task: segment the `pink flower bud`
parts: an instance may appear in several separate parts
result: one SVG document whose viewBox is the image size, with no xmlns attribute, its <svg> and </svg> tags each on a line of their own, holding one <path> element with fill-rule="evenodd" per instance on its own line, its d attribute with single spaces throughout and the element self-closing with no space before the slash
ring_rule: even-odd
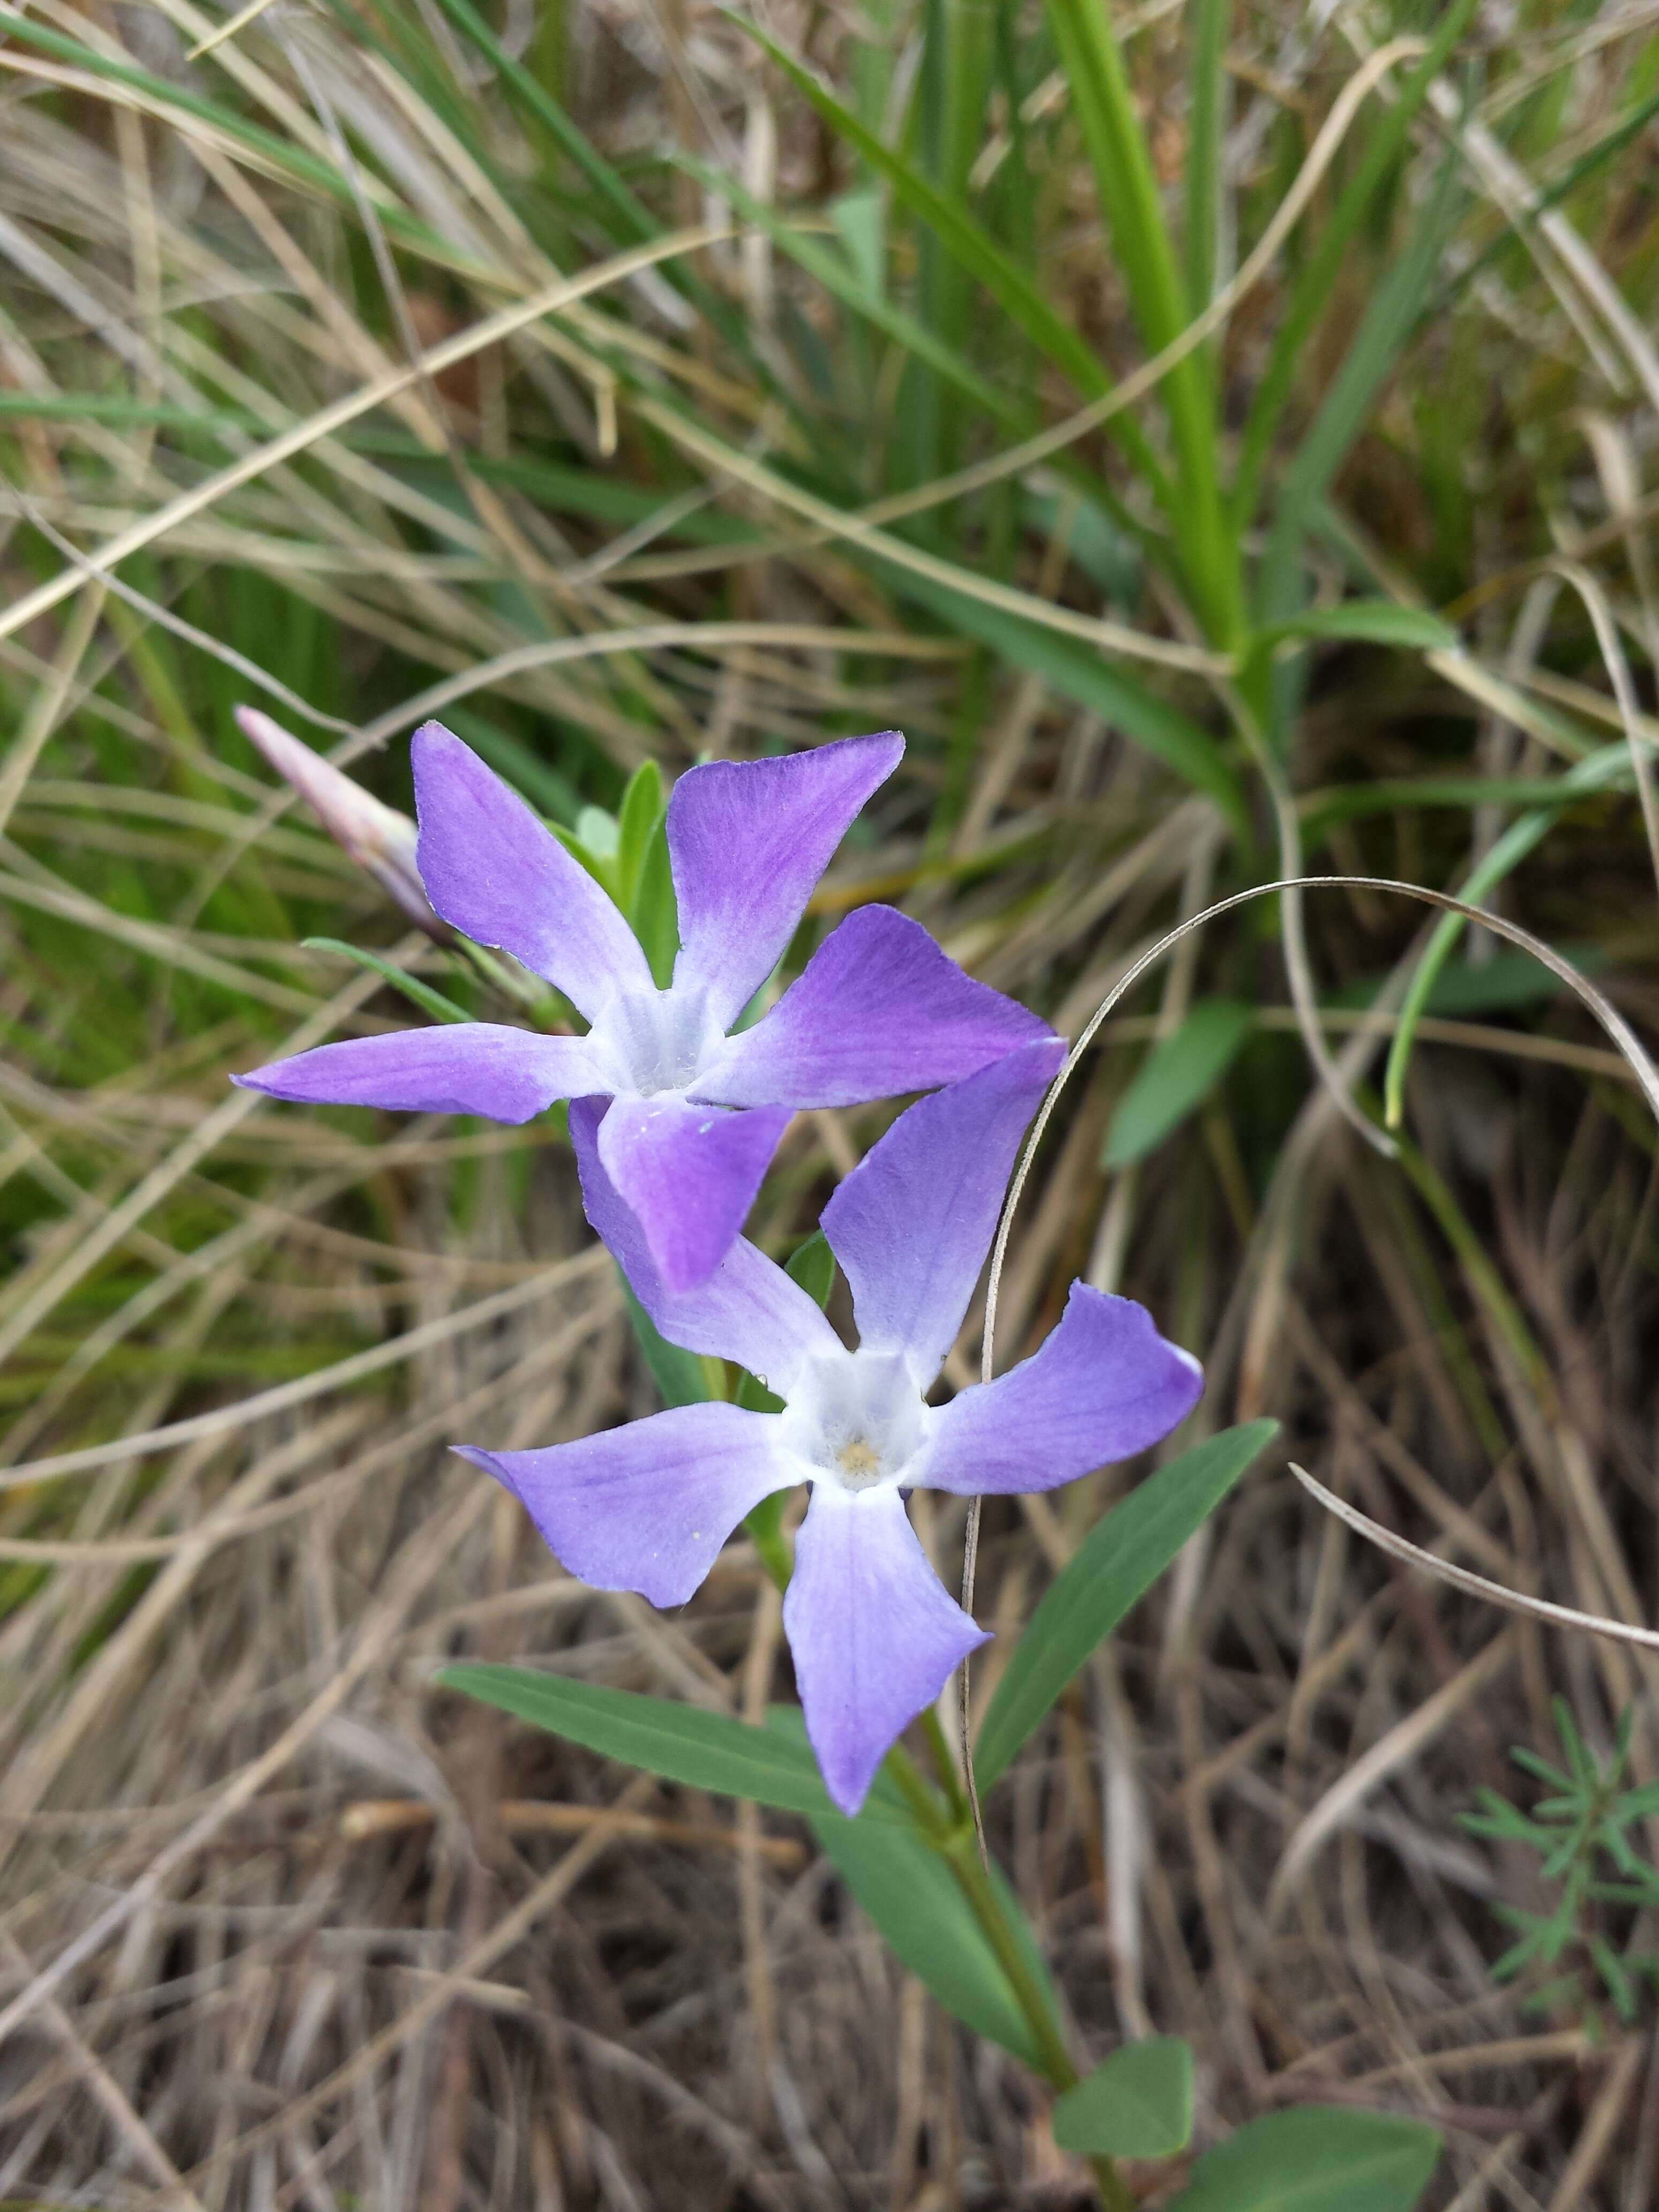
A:
<svg viewBox="0 0 1659 2212">
<path fill-rule="evenodd" d="M 410 817 L 383 803 L 341 772 L 311 746 L 295 738 L 261 710 L 239 706 L 234 714 L 240 728 L 276 770 L 304 799 L 326 831 L 357 865 L 375 880 L 404 915 L 438 942 L 451 942 L 453 932 L 437 915 L 427 897 L 416 864 L 417 825 Z"/>
</svg>

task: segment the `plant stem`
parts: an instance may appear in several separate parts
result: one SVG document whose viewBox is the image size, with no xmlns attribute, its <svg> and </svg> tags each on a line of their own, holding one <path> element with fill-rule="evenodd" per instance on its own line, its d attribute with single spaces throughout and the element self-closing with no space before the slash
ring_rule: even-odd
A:
<svg viewBox="0 0 1659 2212">
<path fill-rule="evenodd" d="M 964 1793 L 937 1716 L 930 1710 L 923 1723 L 950 1803 L 948 1812 L 906 1753 L 897 1747 L 888 1755 L 887 1771 L 902 1791 L 927 1839 L 946 1861 L 990 1944 L 1030 2031 L 1042 2073 L 1058 2093 L 1074 2087 L 1079 2078 L 1053 2007 L 1013 1931 L 988 1870 L 981 1860 Z M 1133 2212 L 1133 2202 L 1113 2159 L 1102 2155 L 1090 2160 L 1104 2212 Z"/>
</svg>

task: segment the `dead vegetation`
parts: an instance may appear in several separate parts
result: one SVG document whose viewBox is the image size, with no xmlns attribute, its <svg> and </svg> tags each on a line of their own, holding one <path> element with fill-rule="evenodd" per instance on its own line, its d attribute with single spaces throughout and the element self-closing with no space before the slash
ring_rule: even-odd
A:
<svg viewBox="0 0 1659 2212">
<path fill-rule="evenodd" d="M 850 526 L 836 530 L 802 429 L 819 411 L 848 485 L 842 521 L 915 495 L 854 403 L 890 410 L 897 366 L 863 363 L 827 295 L 686 172 L 646 160 L 675 144 L 742 178 L 762 203 L 817 207 L 843 184 L 833 143 L 716 11 L 508 6 L 502 40 L 562 91 L 679 241 L 608 241 L 547 181 L 544 131 L 503 100 L 451 9 L 425 0 L 392 21 L 282 1 L 209 53 L 192 0 L 0 13 L 0 2203 L 205 2211 L 1066 2205 L 1082 2178 L 1054 2148 L 1030 2079 L 903 1978 L 799 1828 L 619 1771 L 428 1686 L 442 1660 L 515 1658 L 750 1715 L 790 1689 L 777 1604 L 751 1553 L 735 1545 L 682 1614 L 564 1577 L 517 1508 L 450 1455 L 467 1437 L 546 1443 L 649 1407 L 612 1273 L 580 1224 L 568 1152 L 532 1130 L 273 1110 L 226 1072 L 333 1033 L 403 1019 L 375 978 L 299 941 L 310 931 L 393 946 L 395 925 L 323 838 L 284 809 L 228 710 L 257 690 L 389 796 L 407 789 L 395 738 L 441 711 L 550 811 L 614 796 L 617 769 L 896 724 L 913 739 L 897 783 L 819 895 L 834 913 L 878 886 L 968 964 L 1075 1031 L 1123 968 L 1176 917 L 1242 878 L 1223 811 L 1029 661 L 1006 659 L 921 613 Z M 1206 1356 L 1211 1425 L 1271 1412 L 1283 1440 L 1026 1753 L 990 1808 L 996 1844 L 1096 2056 L 1121 2036 L 1178 2032 L 1200 2055 L 1200 2141 L 1276 2101 L 1352 2100 L 1433 2119 L 1449 2154 L 1432 2202 L 1642 2212 L 1659 2168 L 1655 2029 L 1524 2006 L 1487 1972 L 1524 1865 L 1470 1841 L 1456 1817 L 1565 1694 L 1593 1741 L 1632 1703 L 1636 1771 L 1659 1776 L 1650 1656 L 1516 1622 L 1381 1558 L 1310 1503 L 1288 1455 L 1389 1526 L 1509 1585 L 1598 1613 L 1656 1618 L 1653 1135 L 1606 1042 L 1566 1000 L 1431 1013 L 1412 1065 L 1402 1164 L 1376 1158 L 1310 1085 L 1272 926 L 1231 917 L 1109 1025 L 1040 1162 L 1004 1282 L 1005 1359 L 1057 1313 L 1071 1275 L 1142 1297 Z M 1299 793 L 1551 772 L 1626 727 L 1588 612 L 1545 568 L 1553 550 L 1589 562 L 1634 664 L 1640 717 L 1658 623 L 1645 545 L 1652 349 L 1607 308 L 1650 296 L 1654 216 L 1641 135 L 1419 333 L 1334 503 L 1374 573 L 1464 617 L 1479 692 L 1455 670 L 1363 647 L 1323 658 L 1302 721 Z M 1481 185 L 1448 253 L 1448 283 L 1541 190 L 1601 144 L 1651 57 L 1653 9 L 1481 32 Z M 1614 1001 L 1650 1032 L 1654 882 L 1628 791 L 1559 807 L 1506 908 L 1589 961 Z M 1240 201 L 1285 187 L 1356 60 L 1291 9 L 1233 25 L 1233 171 Z M 1074 518 L 957 520 L 917 539 L 978 574 L 981 525 L 1025 532 L 1020 589 L 1079 622 L 1123 621 L 1194 665 L 1157 672 L 1160 695 L 1205 717 L 1202 655 L 1182 608 L 1133 580 L 1127 604 L 1073 551 Z M 1102 1139 L 1148 1042 L 1224 993 L 1256 1010 L 1227 1083 L 1143 1164 L 1107 1176 Z M 1324 861 L 1454 886 L 1530 789 L 1437 808 L 1418 790 L 1322 830 Z M 1009 1632 L 1133 1469 L 992 1508 L 979 1611 Z M 1042 169 L 1044 279 L 1121 368 L 1137 360 L 1074 145 L 1059 127 Z M 1350 892 L 1308 908 L 1322 987 L 1373 985 L 1420 943 L 1417 913 Z M 803 1116 L 763 1205 L 759 1241 L 785 1249 L 880 1117 Z M 862 35 L 902 75 L 915 33 L 779 11 L 777 36 L 846 82 Z M 1179 21 L 1148 9 L 1133 58 L 1149 88 L 1179 85 Z M 1258 372 L 1279 289 L 1240 306 L 1227 367 Z M 925 1534 L 948 1576 L 960 1507 Z M 1328 1010 L 1333 1050 L 1353 1038 L 1354 1000 Z M 1317 345 L 1299 366 L 1307 396 L 1330 376 Z"/>
</svg>

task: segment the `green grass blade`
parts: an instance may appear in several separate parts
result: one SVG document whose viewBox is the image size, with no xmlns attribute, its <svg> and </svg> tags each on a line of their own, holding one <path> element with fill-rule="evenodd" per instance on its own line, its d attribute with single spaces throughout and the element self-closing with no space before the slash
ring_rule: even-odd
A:
<svg viewBox="0 0 1659 2212">
<path fill-rule="evenodd" d="M 1127 285 L 1143 340 L 1150 353 L 1158 353 L 1178 338 L 1191 317 L 1190 303 L 1163 215 L 1161 198 L 1116 43 L 1100 0 L 1049 0 L 1048 13 L 1072 89 L 1073 106 L 1094 169 L 1100 201 Z M 1237 647 L 1245 635 L 1246 616 L 1237 541 L 1219 492 L 1217 422 L 1208 372 L 1196 356 L 1188 355 L 1168 372 L 1160 388 L 1179 462 L 1177 496 L 1170 514 L 1197 612 L 1212 641 L 1224 648 Z"/>
<path fill-rule="evenodd" d="M 1247 846 L 1254 834 L 1243 786 L 1214 738 L 1185 714 L 1080 642 L 955 592 L 934 580 L 874 563 L 897 594 L 927 606 L 951 628 L 989 647 L 1008 663 L 1041 676 L 1054 690 L 1100 714 L 1143 749 L 1162 760 L 1194 789 L 1212 798 Z"/>
<path fill-rule="evenodd" d="M 1473 14 L 1477 0 L 1453 0 L 1440 21 L 1428 51 L 1406 79 L 1394 104 L 1386 109 L 1368 138 L 1359 163 L 1344 187 L 1291 290 L 1291 299 L 1246 418 L 1232 495 L 1235 517 L 1242 527 L 1254 513 L 1266 461 L 1312 331 L 1334 295 L 1345 258 L 1351 251 L 1374 198 L 1398 160 L 1419 108 Z"/>
<path fill-rule="evenodd" d="M 1403 1000 L 1384 1075 L 1384 1112 L 1387 1127 L 1398 1129 L 1403 1118 L 1405 1085 L 1417 1030 L 1437 980 L 1468 924 L 1460 915 L 1446 914 L 1437 922 Z M 1467 904 L 1478 904 L 1537 847 L 1554 821 L 1558 807 L 1533 811 L 1512 823 L 1461 884 L 1455 895 Z M 1630 769 L 1628 749 L 1622 744 L 1607 746 L 1563 775 L 1556 785 L 1559 805 L 1620 781 Z"/>
<path fill-rule="evenodd" d="M 1045 356 L 1063 371 L 1086 398 L 1102 398 L 1111 389 L 1110 381 L 1093 351 L 968 211 L 934 186 L 912 163 L 891 150 L 817 79 L 757 26 L 728 10 L 728 18 L 763 48 L 821 116 L 891 188 L 896 197 L 943 245 Z M 1127 415 L 1110 417 L 1108 428 L 1166 505 L 1170 496 L 1167 479 L 1146 439 Z"/>
<path fill-rule="evenodd" d="M 410 1001 L 442 1024 L 465 1024 L 474 1018 L 441 994 L 384 957 L 328 936 L 313 936 L 301 940 L 306 949 L 330 952 L 378 975 Z"/>
</svg>

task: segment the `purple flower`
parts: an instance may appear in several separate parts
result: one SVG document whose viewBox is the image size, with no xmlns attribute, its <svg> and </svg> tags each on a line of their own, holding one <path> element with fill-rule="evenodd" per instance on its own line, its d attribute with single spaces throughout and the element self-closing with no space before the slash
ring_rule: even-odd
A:
<svg viewBox="0 0 1659 2212">
<path fill-rule="evenodd" d="M 883 905 L 860 907 L 835 930 L 773 1008 L 751 1028 L 727 1034 L 787 949 L 817 879 L 853 818 L 903 752 L 896 732 L 848 739 L 789 757 L 694 767 L 674 785 L 665 824 L 682 944 L 669 989 L 657 988 L 637 939 L 611 898 L 516 795 L 451 732 L 428 722 L 413 738 L 420 877 L 439 916 L 472 939 L 506 951 L 563 992 L 592 1025 L 583 1037 L 547 1036 L 495 1024 L 464 1024 L 330 1044 L 234 1079 L 285 1100 L 477 1114 L 520 1123 L 562 1097 L 606 1100 L 597 1142 L 605 1173 L 640 1220 L 653 1270 L 673 1291 L 704 1284 L 732 1244 L 793 1110 L 859 1103 L 956 1081 L 1050 1030 L 1028 1010 L 963 974 L 918 923 Z"/>
<path fill-rule="evenodd" d="M 781 1413 L 750 1413 L 726 1401 L 691 1405 L 544 1450 L 464 1454 L 514 1490 L 562 1564 L 589 1584 L 636 1592 L 664 1607 L 689 1599 L 740 1520 L 768 1495 L 806 1480 L 813 1486 L 783 1610 L 808 1732 L 833 1800 L 854 1814 L 883 1757 L 905 1725 L 936 1697 L 956 1665 L 987 1638 L 940 1585 L 909 1523 L 903 1494 L 919 1486 L 967 1495 L 1049 1489 L 1157 1442 L 1186 1417 L 1202 1389 L 1198 1363 L 1162 1338 L 1140 1305 L 1074 1283 L 1062 1319 L 1036 1353 L 999 1378 L 932 1407 L 925 1398 L 957 1334 L 991 1242 L 1004 1190 L 1024 1132 L 1064 1052 L 1059 1041 L 1028 1043 L 904 1113 L 830 1200 L 822 1226 L 850 1285 L 861 1342 L 850 1352 L 809 1295 L 748 1241 L 738 1240 L 704 1287 L 679 1294 L 666 1288 L 605 1171 L 597 1113 L 586 1101 L 570 1114 L 587 1213 L 661 1333 L 688 1349 L 737 1360 L 785 1401 Z"/>
</svg>

